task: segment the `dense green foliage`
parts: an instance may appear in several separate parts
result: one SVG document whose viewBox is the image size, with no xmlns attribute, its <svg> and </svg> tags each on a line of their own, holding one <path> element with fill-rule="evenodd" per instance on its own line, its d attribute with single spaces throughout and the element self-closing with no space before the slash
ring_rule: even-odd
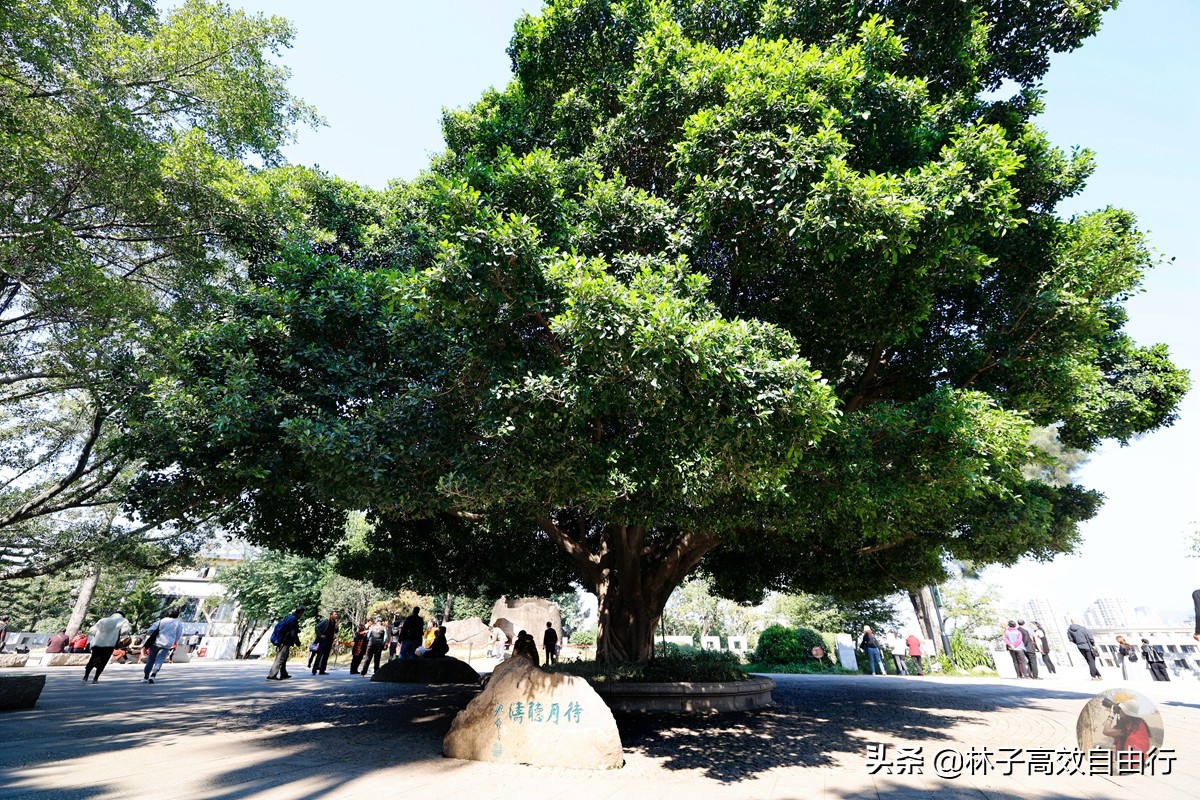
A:
<svg viewBox="0 0 1200 800">
<path fill-rule="evenodd" d="M 195 551 L 202 538 L 164 525 L 171 517 L 127 518 L 116 513 L 140 462 L 112 446 L 142 371 L 158 372 L 154 357 L 181 324 L 193 324 L 218 302 L 217 289 L 235 278 L 240 266 L 223 246 L 230 229 L 270 192 L 242 166 L 243 159 L 272 161 L 295 123 L 313 117 L 285 91 L 286 71 L 271 60 L 293 35 L 283 19 L 250 16 L 209 0 L 184 0 L 159 16 L 147 0 L 6 0 L 0 4 L 0 581 L 49 574 L 88 560 L 137 563 L 144 567 Z"/>
<path fill-rule="evenodd" d="M 743 681 L 747 679 L 747 674 L 741 667 L 741 661 L 736 655 L 725 651 L 710 651 L 680 648 L 674 651 L 645 662 L 615 664 L 592 660 L 564 661 L 546 668 L 553 672 L 560 672 L 586 678 L 592 682 L 704 682 Z"/>
<path fill-rule="evenodd" d="M 813 647 L 819 647 L 828 654 L 830 651 L 830 644 L 822 634 L 810 629 L 801 627 L 796 628 L 772 625 L 760 633 L 754 653 L 751 660 L 757 663 L 769 665 L 799 664 L 822 661 L 827 668 L 832 668 L 832 663 L 826 656 L 819 660 L 812 655 Z"/>
<path fill-rule="evenodd" d="M 556 0 L 518 24 L 511 46 L 514 81 L 443 120 L 447 149 L 417 181 L 375 194 L 318 176 L 278 175 L 303 215 L 264 214 L 244 246 L 256 281 L 219 324 L 200 326 L 175 354 L 175 370 L 148 386 L 126 444 L 156 470 L 136 495 L 144 513 L 243 521 L 257 541 L 316 552 L 331 545 L 349 509 L 368 509 L 375 529 L 343 564 L 359 575 L 415 582 L 435 575 L 453 591 L 482 596 L 564 584 L 569 571 L 600 598 L 598 651 L 603 660 L 645 659 L 671 591 L 697 566 L 711 577 L 716 595 L 756 601 L 767 588 L 867 599 L 941 579 L 947 558 L 1006 564 L 1070 551 L 1101 498 L 1056 477 L 1055 448 L 1039 446 L 1034 429 L 1052 427 L 1061 445 L 1081 451 L 1170 424 L 1188 383 L 1161 345 L 1139 346 L 1124 332 L 1124 304 L 1153 260 L 1131 214 L 1114 208 L 1066 219 L 1054 211 L 1092 172 L 1091 154 L 1058 150 L 1034 124 L 1048 54 L 1071 49 L 1096 30 L 1108 0 L 1050 0 L 1044 3 L 840 0 Z M 982 94 L 1008 81 L 1017 87 L 1009 97 Z"/>
</svg>

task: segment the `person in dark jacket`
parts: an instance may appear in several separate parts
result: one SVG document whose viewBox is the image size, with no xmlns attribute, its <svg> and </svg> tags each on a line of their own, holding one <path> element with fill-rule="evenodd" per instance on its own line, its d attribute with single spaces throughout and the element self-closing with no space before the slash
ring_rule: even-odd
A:
<svg viewBox="0 0 1200 800">
<path fill-rule="evenodd" d="M 1143 658 L 1154 681 L 1158 681 L 1169 682 L 1170 680 L 1165 663 L 1165 658 L 1160 648 L 1151 645 L 1147 639 L 1141 638 L 1141 650 Z"/>
<path fill-rule="evenodd" d="M 336 611 L 330 613 L 328 617 L 319 621 L 315 627 L 315 643 L 317 647 L 311 670 L 313 675 L 319 674 L 323 675 L 327 674 L 327 664 L 338 630 L 338 615 Z"/>
<path fill-rule="evenodd" d="M 350 670 L 352 674 L 358 673 L 358 667 L 367 651 L 367 627 L 365 623 L 360 623 L 357 628 L 354 634 L 351 651 L 352 655 Z"/>
<path fill-rule="evenodd" d="M 1018 628 L 1023 637 L 1023 642 L 1024 658 L 1026 663 L 1027 673 L 1031 679 L 1039 679 L 1036 655 L 1037 652 L 1036 643 L 1032 635 L 1028 629 L 1024 627 L 1026 622 L 1022 619 L 1017 620 Z"/>
<path fill-rule="evenodd" d="M 1095 643 L 1094 638 L 1090 630 L 1078 622 L 1078 618 L 1072 617 L 1070 625 L 1067 630 L 1067 637 L 1078 649 L 1088 665 L 1090 674 L 1093 680 L 1101 680 L 1102 676 L 1095 663 Z"/>
<path fill-rule="evenodd" d="M 420 607 L 414 607 L 411 614 L 404 619 L 399 632 L 400 646 L 400 659 L 413 658 L 416 650 L 421 644 L 425 624 L 420 615 Z"/>
<path fill-rule="evenodd" d="M 558 636 L 556 631 L 554 630 L 552 622 L 547 622 L 546 629 L 543 636 L 543 644 L 545 652 L 545 665 L 548 666 L 553 663 L 557 663 L 557 650 Z"/>
<path fill-rule="evenodd" d="M 872 675 L 877 674 L 875 670 L 876 663 L 878 663 L 879 671 L 878 675 L 887 675 L 883 662 L 881 648 L 877 639 L 869 626 L 864 626 L 863 631 L 863 635 L 860 641 L 860 646 L 866 654 L 869 660 Z"/>
<path fill-rule="evenodd" d="M 425 658 L 439 658 L 444 657 L 448 654 L 449 647 L 446 635 L 446 626 L 439 626 L 432 643 L 421 656 Z"/>
<path fill-rule="evenodd" d="M 268 680 L 285 680 L 291 677 L 287 670 L 287 663 L 292 646 L 297 646 L 301 645 L 299 620 L 306 609 L 302 606 L 298 606 L 293 613 L 282 620 L 273 637 L 273 642 L 277 647 L 277 653 L 267 677 Z"/>
</svg>

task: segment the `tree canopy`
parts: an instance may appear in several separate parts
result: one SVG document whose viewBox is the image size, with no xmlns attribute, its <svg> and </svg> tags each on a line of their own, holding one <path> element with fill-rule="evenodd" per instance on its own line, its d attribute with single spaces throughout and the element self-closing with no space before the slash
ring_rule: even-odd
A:
<svg viewBox="0 0 1200 800">
<path fill-rule="evenodd" d="M 178 531 L 157 529 L 163 518 L 132 520 L 114 515 L 139 462 L 116 452 L 111 439 L 138 384 L 128 377 L 152 366 L 157 343 L 214 306 L 219 288 L 236 278 L 241 266 L 224 244 L 228 230 L 268 193 L 242 162 L 272 162 L 296 123 L 316 118 L 284 88 L 288 72 L 272 60 L 293 34 L 285 20 L 244 14 L 207 0 L 185 0 L 160 16 L 146 0 L 6 0 L 0 4 L 0 581 L 49 573 L 117 549 L 127 551 L 150 538 L 171 554 L 190 551 L 197 543 Z"/>
<path fill-rule="evenodd" d="M 418 180 L 376 194 L 312 175 L 295 192 L 307 215 L 298 223 L 264 220 L 281 245 L 256 252 L 255 282 L 217 324 L 197 327 L 174 355 L 174 371 L 148 386 L 125 443 L 155 470 L 139 483 L 137 501 L 146 513 L 244 518 L 258 541 L 301 549 L 328 547 L 349 509 L 367 509 L 376 527 L 367 549 L 435 541 L 444 561 L 397 560 L 411 576 L 443 569 L 456 580 L 558 581 L 567 566 L 600 598 L 598 654 L 612 660 L 645 658 L 670 591 L 699 566 L 722 596 L 757 600 L 765 589 L 827 593 L 850 600 L 880 596 L 942 578 L 946 558 L 1003 564 L 1070 551 L 1101 497 L 1055 476 L 1055 453 L 1032 436 L 1036 427 L 1051 428 L 1061 446 L 1082 452 L 1170 424 L 1188 381 L 1162 345 L 1138 346 L 1124 331 L 1124 305 L 1154 261 L 1131 213 L 1111 208 L 1066 219 L 1054 209 L 1084 186 L 1093 158 L 1054 147 L 1033 122 L 1049 54 L 1074 48 L 1096 30 L 1108 0 L 1039 3 L 809 0 L 556 0 L 516 24 L 512 83 L 443 119 L 447 149 Z"/>
</svg>

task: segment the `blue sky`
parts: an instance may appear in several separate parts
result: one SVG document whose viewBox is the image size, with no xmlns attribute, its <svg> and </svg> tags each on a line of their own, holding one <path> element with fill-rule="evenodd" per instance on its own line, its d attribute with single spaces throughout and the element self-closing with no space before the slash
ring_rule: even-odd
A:
<svg viewBox="0 0 1200 800">
<path fill-rule="evenodd" d="M 1131 301 L 1129 330 L 1141 343 L 1168 342 L 1176 360 L 1200 379 L 1200 285 L 1197 275 L 1200 227 L 1194 196 L 1200 177 L 1195 148 L 1200 136 L 1200 52 L 1193 38 L 1200 27 L 1200 5 L 1193 0 L 1127 0 L 1107 17 L 1102 32 L 1076 52 L 1057 57 L 1045 82 L 1047 109 L 1041 123 L 1061 147 L 1085 146 L 1097 153 L 1098 169 L 1085 193 L 1062 209 L 1068 214 L 1111 205 L 1132 209 L 1164 257 L 1176 259 L 1151 273 L 1142 294 Z M 524 11 L 536 12 L 541 3 L 518 0 L 441 0 L 435 3 L 352 0 L 336 5 L 308 0 L 233 0 L 233 5 L 288 17 L 299 29 L 294 48 L 283 57 L 293 71 L 292 90 L 319 108 L 329 126 L 305 133 L 285 152 L 292 162 L 315 165 L 344 178 L 380 188 L 393 178 L 412 178 L 442 146 L 439 124 L 441 108 L 468 105 L 487 87 L 504 85 L 511 67 L 505 51 L 515 19 Z M 1052 562 L 989 570 L 985 579 L 997 583 L 1012 606 L 1034 596 L 1049 596 L 1069 611 L 1080 611 L 1097 596 L 1119 595 L 1178 619 L 1190 610 L 1190 591 L 1200 586 L 1200 559 L 1188 558 L 1184 532 L 1200 515 L 1200 393 L 1194 391 L 1185 401 L 1178 424 L 1124 446 L 1106 445 L 1077 473 L 1078 482 L 1104 492 L 1108 501 L 1098 517 L 1085 525 L 1079 553 Z"/>
</svg>

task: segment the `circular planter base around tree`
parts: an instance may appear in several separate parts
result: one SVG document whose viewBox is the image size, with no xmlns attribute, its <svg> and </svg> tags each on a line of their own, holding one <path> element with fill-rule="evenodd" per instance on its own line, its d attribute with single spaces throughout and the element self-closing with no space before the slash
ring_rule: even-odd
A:
<svg viewBox="0 0 1200 800">
<path fill-rule="evenodd" d="M 751 676 L 747 681 L 721 682 L 640 683 L 632 682 L 600 682 L 590 684 L 613 712 L 653 712 L 702 713 L 753 710 L 772 705 L 771 691 L 775 688 L 775 681 L 762 676 Z"/>
</svg>

